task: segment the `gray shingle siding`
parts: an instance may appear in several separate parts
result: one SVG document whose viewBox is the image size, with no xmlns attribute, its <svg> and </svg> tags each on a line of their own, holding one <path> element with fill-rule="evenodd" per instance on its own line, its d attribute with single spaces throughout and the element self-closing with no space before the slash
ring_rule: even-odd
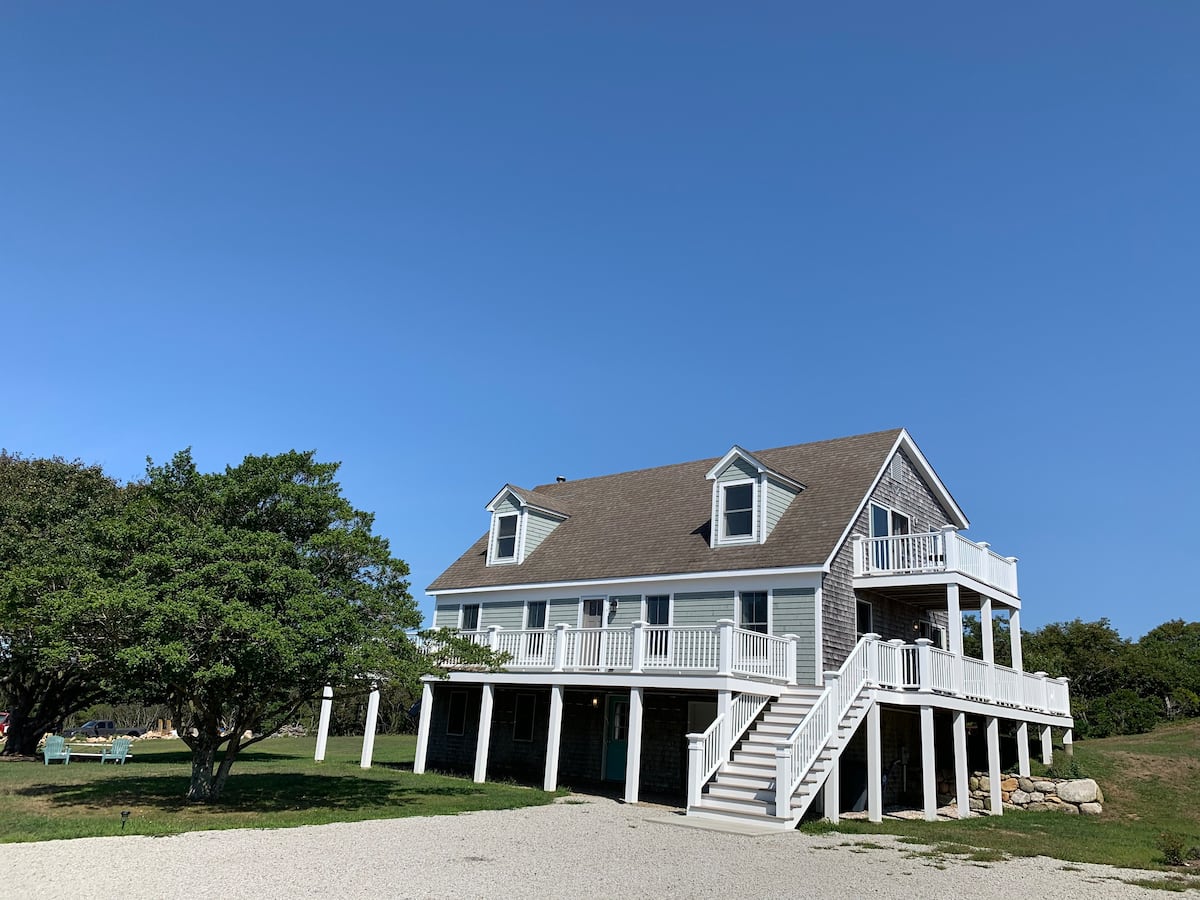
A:
<svg viewBox="0 0 1200 900">
<path fill-rule="evenodd" d="M 856 642 L 856 598 L 853 588 L 853 562 L 851 541 L 847 539 L 834 556 L 829 573 L 824 576 L 822 615 L 824 667 L 835 670 L 846 658 Z M 899 451 L 870 495 L 870 500 L 909 515 L 913 533 L 935 531 L 952 521 L 950 516 L 903 452 Z M 912 625 L 924 617 L 938 624 L 945 625 L 946 615 L 941 611 L 928 616 L 918 608 L 872 595 L 863 595 L 873 603 L 874 629 L 888 639 L 899 637 L 911 642 L 917 635 Z M 870 536 L 870 501 L 858 515 L 849 533 Z"/>
<path fill-rule="evenodd" d="M 735 618 L 734 591 L 712 591 L 710 592 L 687 592 L 674 594 L 673 613 L 673 625 L 682 627 L 715 625 L 719 619 Z"/>
<path fill-rule="evenodd" d="M 815 623 L 815 588 L 777 589 L 773 590 L 772 605 L 772 616 L 773 632 L 778 635 L 792 633 L 799 637 L 797 648 L 797 680 L 799 684 L 816 684 Z"/>
<path fill-rule="evenodd" d="M 529 510 L 526 516 L 524 546 L 524 555 L 527 557 L 532 554 L 556 527 L 560 524 L 560 520 L 552 518 L 534 510 Z"/>
</svg>

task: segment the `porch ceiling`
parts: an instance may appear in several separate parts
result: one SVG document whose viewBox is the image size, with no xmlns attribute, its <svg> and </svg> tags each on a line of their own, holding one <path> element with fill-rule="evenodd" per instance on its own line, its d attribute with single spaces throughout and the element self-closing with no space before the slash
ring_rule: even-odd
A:
<svg viewBox="0 0 1200 900">
<path fill-rule="evenodd" d="M 945 611 L 947 607 L 946 585 L 928 584 L 898 587 L 858 588 L 855 592 L 864 599 L 869 599 L 873 595 L 908 604 L 923 610 L 938 610 Z M 984 595 L 968 587 L 960 586 L 959 595 L 960 611 L 980 611 Z M 993 597 L 993 608 L 1000 605 Z"/>
</svg>

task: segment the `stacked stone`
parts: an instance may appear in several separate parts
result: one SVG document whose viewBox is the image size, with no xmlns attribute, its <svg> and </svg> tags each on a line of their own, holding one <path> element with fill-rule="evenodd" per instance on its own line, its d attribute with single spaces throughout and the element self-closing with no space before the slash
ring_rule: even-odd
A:
<svg viewBox="0 0 1200 900">
<path fill-rule="evenodd" d="M 1028 778 L 1016 775 L 1003 775 L 1000 785 L 1003 810 L 1055 811 L 1069 814 L 1098 815 L 1102 813 L 1103 794 L 1094 779 L 1068 779 Z M 970 808 L 975 811 L 990 810 L 990 777 L 985 773 L 974 773 L 969 777 Z"/>
</svg>

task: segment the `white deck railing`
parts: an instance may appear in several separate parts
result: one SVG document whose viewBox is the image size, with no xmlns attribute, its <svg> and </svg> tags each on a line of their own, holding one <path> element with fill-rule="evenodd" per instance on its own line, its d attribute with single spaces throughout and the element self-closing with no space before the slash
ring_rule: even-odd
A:
<svg viewBox="0 0 1200 900">
<path fill-rule="evenodd" d="M 704 784 L 729 760 L 734 746 L 770 700 L 771 696 L 742 693 L 732 700 L 728 712 L 718 716 L 705 732 L 698 734 L 689 734 L 689 767 L 688 798 L 689 806 L 696 806 Z"/>
<path fill-rule="evenodd" d="M 796 684 L 796 636 L 779 637 L 738 628 L 732 620 L 722 620 L 715 625 L 686 627 L 648 626 L 638 621 L 626 628 L 581 628 L 560 624 L 551 629 L 507 630 L 494 625 L 484 630 L 460 633 L 468 641 L 508 655 L 503 668 L 509 671 L 685 672 L 736 676 L 777 683 Z"/>
<path fill-rule="evenodd" d="M 1017 558 L 997 555 L 987 543 L 976 543 L 957 533 L 951 525 L 938 532 L 867 538 L 857 535 L 852 537 L 855 576 L 908 575 L 948 572 L 958 572 L 1017 597 Z"/>
</svg>

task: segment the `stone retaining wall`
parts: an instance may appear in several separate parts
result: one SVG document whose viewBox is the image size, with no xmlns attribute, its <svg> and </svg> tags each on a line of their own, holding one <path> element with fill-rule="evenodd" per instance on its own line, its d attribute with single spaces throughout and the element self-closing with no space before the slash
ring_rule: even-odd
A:
<svg viewBox="0 0 1200 900">
<path fill-rule="evenodd" d="M 1093 779 L 1026 778 L 1013 774 L 1001 775 L 1002 810 L 1056 811 L 1068 814 L 1098 815 L 1102 813 L 1103 793 Z M 990 779 L 987 773 L 977 772 L 971 775 L 968 782 L 970 807 L 974 812 L 990 810 Z M 945 785 L 946 802 L 953 802 L 953 782 Z"/>
</svg>

